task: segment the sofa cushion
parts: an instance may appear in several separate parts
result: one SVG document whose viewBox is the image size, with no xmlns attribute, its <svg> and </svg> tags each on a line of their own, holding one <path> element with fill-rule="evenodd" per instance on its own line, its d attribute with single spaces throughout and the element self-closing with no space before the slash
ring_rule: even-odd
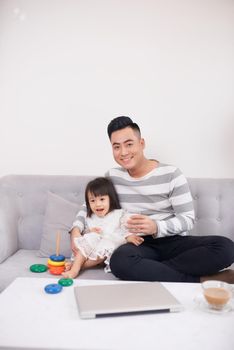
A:
<svg viewBox="0 0 234 350">
<path fill-rule="evenodd" d="M 43 257 L 47 257 L 55 253 L 56 249 L 56 240 L 57 234 L 59 231 L 61 235 L 60 248 L 60 254 L 62 254 L 66 257 L 71 257 L 70 236 L 68 232 L 70 229 L 80 206 L 77 204 L 69 201 L 53 193 L 48 192 L 47 198 L 47 202 L 44 220 L 43 226 L 42 237 L 39 251 L 38 252 L 38 256 Z"/>
<path fill-rule="evenodd" d="M 52 279 L 51 283 L 57 283 L 57 280 L 62 276 L 56 276 L 51 274 L 48 269 L 45 273 L 34 273 L 30 271 L 30 266 L 33 264 L 47 264 L 47 258 L 39 257 L 37 255 L 37 250 L 20 249 L 16 253 L 12 255 L 2 264 L 0 264 L 0 277 L 1 275 L 0 284 L 0 294 L 16 277 L 46 278 L 50 278 Z M 114 280 L 116 279 L 112 273 L 105 273 L 103 266 L 98 266 L 91 268 L 82 270 L 79 275 L 79 279 L 106 280 Z M 0 347 L 2 349 L 1 344 Z"/>
</svg>

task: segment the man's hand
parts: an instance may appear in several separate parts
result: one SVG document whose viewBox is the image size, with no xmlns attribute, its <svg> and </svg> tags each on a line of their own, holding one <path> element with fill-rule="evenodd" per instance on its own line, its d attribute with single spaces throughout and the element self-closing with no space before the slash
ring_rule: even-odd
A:
<svg viewBox="0 0 234 350">
<path fill-rule="evenodd" d="M 140 244 L 144 242 L 144 241 L 143 237 L 135 235 L 136 234 L 133 234 L 126 237 L 127 242 L 132 243 L 137 246 L 141 245 Z"/>
<path fill-rule="evenodd" d="M 149 216 L 138 214 L 137 214 L 130 216 L 130 217 L 127 221 L 126 228 L 130 231 L 128 232 L 139 233 L 143 233 L 147 235 L 156 235 L 157 233 L 157 226 L 155 221 L 148 217 Z"/>
<path fill-rule="evenodd" d="M 71 248 L 72 252 L 74 255 L 75 256 L 77 255 L 78 251 L 78 250 L 74 242 L 74 238 L 81 237 L 81 235 L 80 230 L 76 227 L 75 226 L 72 230 L 70 236 L 71 234 Z"/>
</svg>

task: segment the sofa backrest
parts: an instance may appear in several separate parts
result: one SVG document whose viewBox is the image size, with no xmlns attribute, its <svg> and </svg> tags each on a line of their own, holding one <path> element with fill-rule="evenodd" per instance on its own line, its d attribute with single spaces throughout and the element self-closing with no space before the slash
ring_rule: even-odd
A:
<svg viewBox="0 0 234 350">
<path fill-rule="evenodd" d="M 2 192 L 6 195 L 10 196 L 17 209 L 18 231 L 18 248 L 31 249 L 39 249 L 41 240 L 43 224 L 47 200 L 47 195 L 49 191 L 60 196 L 72 202 L 82 205 L 84 202 L 84 190 L 87 183 L 95 176 L 91 176 L 47 175 L 9 175 L 0 179 L 0 197 Z"/>
<path fill-rule="evenodd" d="M 197 235 L 220 235 L 228 237 L 234 240 L 234 179 L 220 179 L 198 178 L 188 178 L 190 189 L 193 197 L 195 212 L 195 224 L 193 230 L 189 233 Z"/>
<path fill-rule="evenodd" d="M 18 247 L 26 249 L 39 249 L 41 240 L 42 230 L 48 191 L 56 194 L 70 201 L 81 205 L 84 201 L 84 190 L 87 182 L 94 178 L 94 176 L 44 175 L 8 175 L 0 179 L 0 193 L 11 197 L 12 207 L 17 207 L 17 212 L 15 216 L 18 221 Z M 221 235 L 234 239 L 234 179 L 219 179 L 189 178 L 188 180 L 194 202 L 195 212 L 196 217 L 195 221 L 195 225 L 191 233 L 197 235 L 210 235 L 214 234 Z"/>
</svg>

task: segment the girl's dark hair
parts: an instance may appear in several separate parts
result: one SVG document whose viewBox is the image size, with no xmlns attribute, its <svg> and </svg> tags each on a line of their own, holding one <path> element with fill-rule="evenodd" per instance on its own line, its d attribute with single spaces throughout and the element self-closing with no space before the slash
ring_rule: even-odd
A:
<svg viewBox="0 0 234 350">
<path fill-rule="evenodd" d="M 115 209 L 121 209 L 121 208 L 118 196 L 114 186 L 112 182 L 109 178 L 105 177 L 98 177 L 88 183 L 86 187 L 85 194 L 85 199 L 87 210 L 87 217 L 91 217 L 92 213 L 89 203 L 88 197 L 88 193 L 92 193 L 95 197 L 99 196 L 108 195 L 110 200 L 110 205 L 109 212 L 113 211 Z"/>
<path fill-rule="evenodd" d="M 132 121 L 132 119 L 126 116 L 121 116 L 111 120 L 107 128 L 107 132 L 110 140 L 111 138 L 111 134 L 115 131 L 129 127 L 133 129 L 131 130 L 137 131 L 141 136 L 141 132 L 140 129 L 138 125 Z"/>
</svg>

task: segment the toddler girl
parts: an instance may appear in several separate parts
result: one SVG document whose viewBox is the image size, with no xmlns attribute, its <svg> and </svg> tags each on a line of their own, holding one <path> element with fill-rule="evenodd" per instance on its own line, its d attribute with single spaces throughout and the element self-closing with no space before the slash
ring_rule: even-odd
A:
<svg viewBox="0 0 234 350">
<path fill-rule="evenodd" d="M 110 271 L 109 266 L 110 257 L 114 250 L 121 245 L 127 242 L 130 242 L 136 245 L 140 245 L 144 240 L 143 238 L 127 231 L 124 226 L 124 222 L 126 222 L 128 215 L 125 210 L 121 209 L 117 193 L 111 180 L 105 177 L 98 177 L 88 183 L 85 192 L 85 199 L 87 210 L 86 220 L 83 226 L 77 226 L 77 237 L 73 240 L 78 251 L 74 257 L 73 263 L 66 263 L 63 275 L 66 278 L 73 278 L 77 277 L 81 269 L 95 266 L 104 262 L 106 265 L 105 272 Z"/>
</svg>

